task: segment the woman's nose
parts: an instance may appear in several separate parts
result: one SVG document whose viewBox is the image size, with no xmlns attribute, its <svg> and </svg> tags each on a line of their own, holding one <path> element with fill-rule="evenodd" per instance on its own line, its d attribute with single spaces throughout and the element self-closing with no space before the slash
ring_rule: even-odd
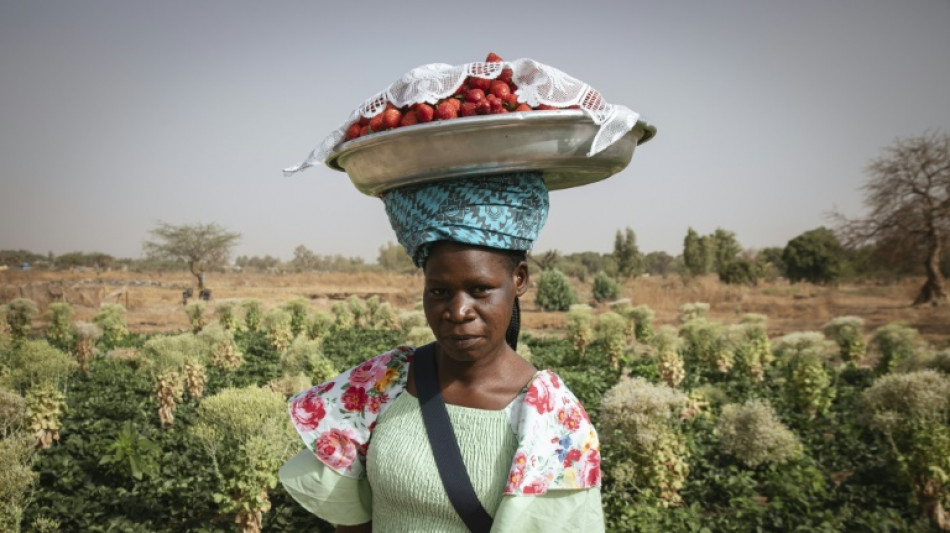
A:
<svg viewBox="0 0 950 533">
<path fill-rule="evenodd" d="M 455 294 L 453 298 L 451 298 L 446 309 L 447 318 L 452 321 L 461 322 L 468 320 L 472 317 L 472 303 L 468 295 L 463 292 L 460 292 Z"/>
</svg>

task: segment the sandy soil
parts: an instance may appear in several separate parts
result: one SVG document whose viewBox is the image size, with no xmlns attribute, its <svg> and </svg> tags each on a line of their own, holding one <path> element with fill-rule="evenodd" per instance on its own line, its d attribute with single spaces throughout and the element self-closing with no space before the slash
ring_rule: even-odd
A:
<svg viewBox="0 0 950 533">
<path fill-rule="evenodd" d="M 656 311 L 656 324 L 675 324 L 679 306 L 686 303 L 705 302 L 710 304 L 710 318 L 726 323 L 737 322 L 743 313 L 760 313 L 769 316 L 769 336 L 776 337 L 793 331 L 818 330 L 833 317 L 855 315 L 865 319 L 868 331 L 893 321 L 902 321 L 919 330 L 924 337 L 939 348 L 950 346 L 950 307 L 909 307 L 921 280 L 912 280 L 886 285 L 867 284 L 824 287 L 775 281 L 752 288 L 722 285 L 712 276 L 687 281 L 677 276 L 631 279 L 623 285 L 622 295 L 636 305 L 644 304 Z M 182 308 L 182 291 L 195 285 L 195 279 L 185 272 L 80 272 L 4 271 L 0 274 L 0 304 L 18 297 L 27 297 L 37 302 L 42 312 L 51 301 L 65 300 L 76 308 L 76 320 L 90 320 L 101 303 L 120 303 L 128 309 L 127 322 L 133 331 L 148 333 L 187 329 L 187 318 Z M 422 279 L 420 275 L 369 272 L 365 273 L 305 273 L 293 274 L 211 273 L 206 278 L 213 295 L 211 304 L 253 298 L 263 300 L 265 307 L 276 306 L 295 298 L 305 298 L 314 310 L 328 310 L 333 303 L 354 295 L 366 298 L 375 295 L 399 308 L 411 309 L 420 301 Z M 540 312 L 535 308 L 533 288 L 522 302 L 524 329 L 539 335 L 557 334 L 564 324 L 565 314 Z M 591 301 L 590 284 L 573 281 L 582 301 Z M 36 321 L 36 328 L 43 328 L 43 316 Z"/>
</svg>

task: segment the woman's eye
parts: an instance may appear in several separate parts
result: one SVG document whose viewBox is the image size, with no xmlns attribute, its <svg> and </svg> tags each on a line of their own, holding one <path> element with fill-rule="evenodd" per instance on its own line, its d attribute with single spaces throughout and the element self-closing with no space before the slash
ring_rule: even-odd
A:
<svg viewBox="0 0 950 533">
<path fill-rule="evenodd" d="M 480 287 L 475 287 L 472 291 L 473 294 L 478 295 L 482 295 L 486 294 L 490 291 L 490 287 L 478 286 Z"/>
<path fill-rule="evenodd" d="M 429 294 L 434 297 L 440 297 L 444 295 L 446 291 L 444 289 L 438 288 L 431 288 L 429 289 L 428 290 Z"/>
</svg>

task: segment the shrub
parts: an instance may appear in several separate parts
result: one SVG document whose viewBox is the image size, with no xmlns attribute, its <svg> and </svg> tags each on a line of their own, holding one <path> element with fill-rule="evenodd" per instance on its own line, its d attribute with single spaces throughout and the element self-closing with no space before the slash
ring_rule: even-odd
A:
<svg viewBox="0 0 950 533">
<path fill-rule="evenodd" d="M 687 364 L 697 364 L 702 368 L 723 373 L 728 372 L 733 364 L 733 355 L 724 339 L 724 326 L 718 323 L 708 321 L 704 318 L 695 318 L 685 323 L 680 327 L 679 334 L 683 339 L 683 348 L 684 359 Z"/>
<path fill-rule="evenodd" d="M 654 313 L 646 304 L 633 307 L 630 311 L 630 316 L 635 322 L 634 334 L 636 339 L 641 342 L 649 342 L 653 335 L 653 327 Z"/>
<path fill-rule="evenodd" d="M 888 324 L 877 329 L 873 332 L 869 345 L 872 350 L 879 354 L 879 359 L 875 369 L 879 374 L 888 373 L 904 361 L 912 358 L 917 350 L 921 348 L 922 342 L 917 331 L 901 322 L 897 322 Z"/>
<path fill-rule="evenodd" d="M 594 300 L 600 302 L 614 300 L 620 297 L 621 289 L 620 285 L 617 281 L 613 279 L 603 271 L 599 271 L 595 276 L 593 282 L 593 287 L 592 291 Z"/>
<path fill-rule="evenodd" d="M 610 366 L 615 369 L 619 368 L 619 362 L 627 346 L 626 331 L 626 322 L 622 316 L 617 313 L 611 312 L 606 312 L 598 316 L 595 328 L 597 339 L 604 344 Z"/>
<path fill-rule="evenodd" d="M 943 505 L 950 493 L 948 478 L 950 471 L 950 378 L 931 370 L 926 370 L 911 373 L 882 376 L 861 396 L 869 411 L 868 425 L 885 437 L 889 446 L 883 446 L 908 475 L 923 511 L 943 530 L 950 526 Z"/>
<path fill-rule="evenodd" d="M 784 366 L 785 384 L 785 394 L 791 406 L 813 416 L 825 412 L 830 406 L 836 394 L 830 375 L 823 363 L 823 354 L 828 350 L 828 342 L 820 332 L 799 332 L 784 336 L 776 344 L 775 351 Z"/>
<path fill-rule="evenodd" d="M 8 358 L 9 372 L 6 379 L 11 389 L 20 394 L 24 394 L 33 387 L 49 385 L 60 390 L 65 390 L 71 374 L 79 365 L 65 353 L 53 347 L 44 340 L 24 341 L 20 346 L 13 349 Z"/>
<path fill-rule="evenodd" d="M 566 326 L 568 338 L 574 346 L 580 358 L 585 355 L 587 345 L 591 342 L 593 335 L 592 321 L 593 322 L 592 308 L 585 304 L 576 304 L 570 306 L 567 318 Z"/>
<path fill-rule="evenodd" d="M 278 351 L 282 351 L 287 349 L 294 336 L 292 332 L 292 315 L 284 309 L 276 308 L 267 311 L 264 316 L 262 322 L 263 328 L 272 347 Z"/>
<path fill-rule="evenodd" d="M 220 302 L 215 307 L 215 314 L 221 327 L 228 331 L 236 331 L 238 328 L 238 320 L 234 310 L 236 306 L 234 302 Z"/>
<path fill-rule="evenodd" d="M 242 301 L 241 306 L 244 311 L 244 320 L 247 331 L 252 332 L 256 332 L 261 331 L 263 314 L 261 301 L 257 299 L 246 299 Z"/>
<path fill-rule="evenodd" d="M 789 280 L 793 282 L 806 281 L 819 284 L 826 284 L 835 282 L 841 275 L 844 252 L 837 238 L 831 230 L 821 227 L 804 233 L 794 238 L 787 243 L 782 255 L 782 259 L 785 264 L 785 273 Z"/>
<path fill-rule="evenodd" d="M 64 351 L 69 350 L 72 344 L 72 328 L 71 319 L 73 312 L 72 306 L 65 302 L 54 302 L 49 304 L 47 311 L 50 317 L 45 336 L 48 342 L 55 347 Z"/>
<path fill-rule="evenodd" d="M 864 320 L 856 316 L 844 316 L 836 318 L 824 325 L 823 330 L 825 335 L 839 345 L 841 359 L 845 362 L 853 365 L 859 362 L 865 356 L 866 346 L 864 339 Z"/>
<path fill-rule="evenodd" d="M 541 273 L 538 280 L 537 285 L 536 305 L 543 311 L 568 311 L 569 307 L 577 302 L 578 298 L 568 279 L 564 274 L 557 270 L 546 270 Z"/>
<path fill-rule="evenodd" d="M 113 348 L 120 345 L 130 335 L 126 325 L 124 318 L 126 311 L 124 307 L 118 304 L 103 304 L 97 311 L 93 318 L 93 322 L 102 329 L 102 335 L 99 340 L 103 347 L 107 349 Z"/>
<path fill-rule="evenodd" d="M 32 324 L 32 320 L 38 312 L 38 308 L 32 300 L 24 298 L 18 298 L 3 306 L 3 312 L 12 338 L 17 342 L 25 338 L 29 335 Z"/>
<path fill-rule="evenodd" d="M 31 493 L 39 478 L 39 474 L 31 469 L 35 451 L 33 439 L 19 428 L 11 426 L 9 432 L 5 429 L 0 437 L 0 531 L 19 532 L 24 510 L 31 500 Z M 0 424 L 7 426 L 7 421 L 12 421 L 12 417 L 22 420 L 26 419 L 26 402 L 16 394 L 0 389 Z"/>
<path fill-rule="evenodd" d="M 102 333 L 100 329 L 95 324 L 86 322 L 77 322 L 72 325 L 71 339 L 74 339 L 74 351 L 80 370 L 84 372 L 88 370 L 88 366 L 95 355 L 95 346 Z"/>
<path fill-rule="evenodd" d="M 206 310 L 207 307 L 204 301 L 195 301 L 188 304 L 183 308 L 188 317 L 192 332 L 197 334 L 199 332 L 204 328 L 207 323 Z"/>
<path fill-rule="evenodd" d="M 717 427 L 724 450 L 737 458 L 747 466 L 753 468 L 765 463 L 782 464 L 801 454 L 802 448 L 795 434 L 778 419 L 770 404 L 766 400 L 752 399 L 743 404 L 728 404 L 723 407 Z"/>
<path fill-rule="evenodd" d="M 657 332 L 651 342 L 656 351 L 657 367 L 660 378 L 670 387 L 675 388 L 685 379 L 685 365 L 679 354 L 680 339 L 675 328 L 671 326 L 663 326 Z"/>
<path fill-rule="evenodd" d="M 336 302 L 331 307 L 331 312 L 334 317 L 334 327 L 338 329 L 347 329 L 354 326 L 354 320 L 346 304 L 342 302 Z"/>
<path fill-rule="evenodd" d="M 611 456 L 609 473 L 617 490 L 631 491 L 638 500 L 665 506 L 680 504 L 681 500 L 679 495 L 689 471 L 686 461 L 688 453 L 679 425 L 679 413 L 688 404 L 686 395 L 665 385 L 654 385 L 641 378 L 624 377 L 604 395 L 599 424 L 602 436 Z"/>
<path fill-rule="evenodd" d="M 733 344 L 733 351 L 735 358 L 735 371 L 755 381 L 763 381 L 766 368 L 772 363 L 771 347 L 766 328 L 766 318 L 762 315 L 747 315 L 742 318 L 740 324 L 730 327 L 730 334 Z"/>
<path fill-rule="evenodd" d="M 435 337 L 431 329 L 427 326 L 417 326 L 412 328 L 406 335 L 406 343 L 412 346 L 416 346 L 417 347 L 425 345 L 435 341 Z"/>
<path fill-rule="evenodd" d="M 756 286 L 761 276 L 761 268 L 756 262 L 746 259 L 734 259 L 719 269 L 718 274 L 720 281 L 727 284 L 737 285 Z"/>
<path fill-rule="evenodd" d="M 420 311 L 411 311 L 407 312 L 400 312 L 398 315 L 397 320 L 400 331 L 407 335 L 413 328 L 422 327 L 428 328 L 428 324 L 424 313 Z"/>
<path fill-rule="evenodd" d="M 241 532 L 260 532 L 262 523 L 262 513 L 270 509 L 268 493 L 278 482 L 277 471 L 299 445 L 286 413 L 286 401 L 281 393 L 255 387 L 239 389 L 226 389 L 205 399 L 199 406 L 197 420 L 191 432 L 201 444 L 218 470 L 223 474 L 217 481 L 214 498 L 224 515 L 231 516 Z"/>
<path fill-rule="evenodd" d="M 708 315 L 710 307 L 709 303 L 699 302 L 683 304 L 679 307 L 678 322 L 682 324 L 686 323 L 694 319 L 700 318 L 705 319 Z"/>
<path fill-rule="evenodd" d="M 330 331 L 334 324 L 334 320 L 333 316 L 323 311 L 315 311 L 310 318 L 307 329 L 307 335 L 311 340 L 316 340 L 321 338 Z"/>
<path fill-rule="evenodd" d="M 203 329 L 196 337 L 201 347 L 201 351 L 205 354 L 207 359 L 213 367 L 226 372 L 234 371 L 243 364 L 243 355 L 234 339 L 233 334 L 221 324 L 211 324 Z"/>
<path fill-rule="evenodd" d="M 352 295 L 346 299 L 346 305 L 352 318 L 354 327 L 366 327 L 367 323 L 368 313 L 367 305 L 362 299 L 355 295 Z"/>
<path fill-rule="evenodd" d="M 308 310 L 308 301 L 302 298 L 295 298 L 283 304 L 282 308 L 290 314 L 290 330 L 293 337 L 300 335 L 307 328 Z"/>
</svg>

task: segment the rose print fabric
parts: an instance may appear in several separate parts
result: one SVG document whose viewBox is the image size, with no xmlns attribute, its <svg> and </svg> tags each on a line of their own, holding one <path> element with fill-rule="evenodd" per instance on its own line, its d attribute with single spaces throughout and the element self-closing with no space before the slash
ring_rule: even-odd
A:
<svg viewBox="0 0 950 533">
<path fill-rule="evenodd" d="M 598 438 L 584 408 L 555 373 L 546 370 L 538 372 L 522 394 L 505 408 L 512 429 L 518 440 L 518 447 L 513 458 L 505 493 L 513 495 L 540 495 L 550 490 L 600 487 L 600 459 Z M 313 387 L 292 398 L 289 403 L 290 416 L 303 441 L 319 460 L 335 471 L 348 477 L 359 478 L 365 475 L 365 456 L 376 420 L 404 390 L 414 349 L 408 346 L 400 346 L 347 371 L 333 380 Z"/>
</svg>

